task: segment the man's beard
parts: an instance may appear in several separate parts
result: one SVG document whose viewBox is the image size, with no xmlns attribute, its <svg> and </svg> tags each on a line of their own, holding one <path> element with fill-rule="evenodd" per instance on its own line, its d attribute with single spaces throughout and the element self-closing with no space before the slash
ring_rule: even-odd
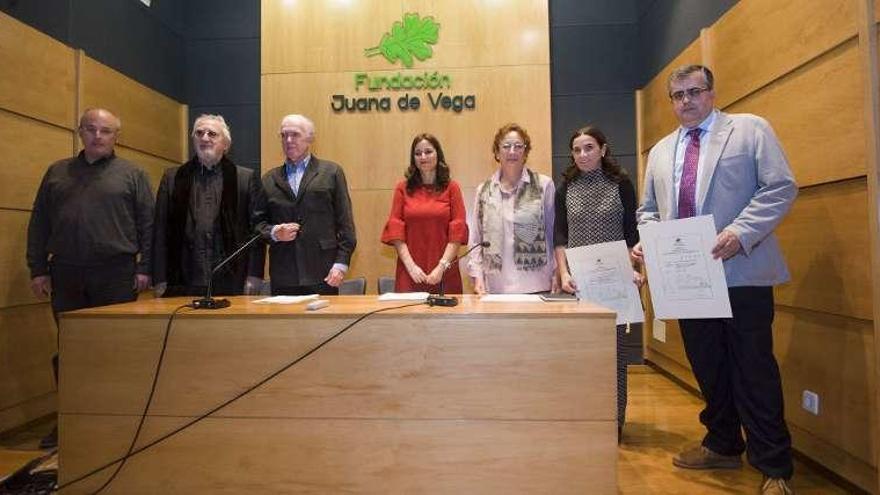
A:
<svg viewBox="0 0 880 495">
<path fill-rule="evenodd" d="M 197 149 L 196 153 L 200 163 L 205 166 L 210 168 L 217 164 L 222 159 L 223 155 L 222 153 L 215 153 L 212 151 L 205 151 Z"/>
</svg>

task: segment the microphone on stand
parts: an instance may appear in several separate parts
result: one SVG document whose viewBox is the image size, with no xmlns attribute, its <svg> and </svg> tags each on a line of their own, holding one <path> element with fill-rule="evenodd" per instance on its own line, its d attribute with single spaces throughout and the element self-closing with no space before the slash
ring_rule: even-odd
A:
<svg viewBox="0 0 880 495">
<path fill-rule="evenodd" d="M 262 237 L 262 233 L 258 233 L 253 236 L 234 252 L 223 260 L 213 269 L 209 278 L 205 298 L 193 299 L 192 306 L 195 309 L 221 309 L 230 306 L 231 302 L 227 299 L 216 299 L 212 297 L 212 287 L 213 279 L 219 269 L 235 259 L 256 241 Z"/>
<path fill-rule="evenodd" d="M 459 302 L 458 298 L 451 296 L 446 296 L 444 291 L 445 287 L 445 282 L 443 276 L 448 267 L 443 269 L 443 271 L 439 285 L 439 294 L 435 295 L 429 295 L 427 302 L 429 306 L 441 306 L 452 307 L 457 306 Z M 468 255 L 478 247 L 488 247 L 492 244 L 488 241 L 484 241 L 473 246 L 461 255 L 455 257 L 447 266 L 452 266 L 453 263 L 457 263 L 462 258 Z"/>
</svg>

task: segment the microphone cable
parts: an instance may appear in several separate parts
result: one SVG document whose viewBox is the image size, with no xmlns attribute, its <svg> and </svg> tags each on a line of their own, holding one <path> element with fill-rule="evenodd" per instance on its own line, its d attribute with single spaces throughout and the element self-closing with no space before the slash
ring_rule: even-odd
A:
<svg viewBox="0 0 880 495">
<path fill-rule="evenodd" d="M 147 402 L 141 415 L 137 429 L 126 454 L 104 464 L 57 487 L 58 491 L 86 479 L 115 464 L 120 463 L 112 475 L 102 486 L 92 493 L 96 495 L 105 489 L 116 477 L 129 458 L 139 454 L 172 437 L 207 418 L 258 388 L 294 366 L 337 338 L 341 336 L 357 324 L 372 315 L 382 312 L 427 304 L 424 300 L 419 302 L 390 307 L 380 308 L 368 312 L 361 315 L 352 322 L 297 358 L 271 373 L 253 385 L 217 406 L 197 417 L 135 450 L 135 446 L 153 398 L 166 349 L 172 322 L 178 311 L 184 308 L 193 308 L 192 304 L 181 305 L 173 311 L 169 319 Z"/>
<path fill-rule="evenodd" d="M 172 312 L 167 322 L 162 345 L 146 404 L 140 417 L 136 431 L 125 455 L 111 476 L 93 493 L 96 495 L 105 489 L 116 477 L 126 463 L 128 458 L 131 456 L 146 418 L 155 393 L 159 375 L 166 351 L 172 323 L 175 317 L 179 311 L 185 308 L 193 308 L 193 304 L 187 304 L 176 307 Z M 66 483 L 57 488 L 60 490 L 71 483 Z"/>
</svg>

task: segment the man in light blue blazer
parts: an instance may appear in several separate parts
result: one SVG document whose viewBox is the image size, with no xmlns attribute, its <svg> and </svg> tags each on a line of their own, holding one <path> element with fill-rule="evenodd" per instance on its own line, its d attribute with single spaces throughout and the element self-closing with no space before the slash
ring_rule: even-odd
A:
<svg viewBox="0 0 880 495">
<path fill-rule="evenodd" d="M 791 493 L 788 483 L 793 473 L 790 436 L 784 419 L 781 377 L 772 349 L 773 286 L 790 279 L 773 231 L 789 210 L 798 191 L 782 148 L 767 120 L 751 114 L 726 114 L 715 109 L 714 77 L 708 68 L 692 64 L 672 71 L 668 85 L 673 110 L 681 126 L 656 144 L 649 153 L 642 203 L 637 213 L 639 224 L 712 214 L 718 233 L 712 255 L 723 260 L 733 317 L 729 319 L 692 319 L 679 321 L 686 352 L 706 403 L 699 419 L 708 430 L 700 446 L 677 454 L 672 462 L 678 467 L 696 469 L 739 468 L 744 450 L 750 463 L 765 475 L 761 493 Z M 637 244 L 632 257 L 641 262 L 642 250 Z"/>
</svg>

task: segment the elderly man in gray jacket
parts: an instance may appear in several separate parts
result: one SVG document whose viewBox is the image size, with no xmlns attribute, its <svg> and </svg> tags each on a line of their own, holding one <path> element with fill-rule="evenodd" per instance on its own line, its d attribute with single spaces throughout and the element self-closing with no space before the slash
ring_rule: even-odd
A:
<svg viewBox="0 0 880 495">
<path fill-rule="evenodd" d="M 792 493 L 788 484 L 793 473 L 790 436 L 783 416 L 783 399 L 780 374 L 772 349 L 772 323 L 774 315 L 773 286 L 788 280 L 789 275 L 773 231 L 789 210 L 798 191 L 781 145 L 767 121 L 752 114 L 726 114 L 715 109 L 714 80 L 709 68 L 693 64 L 674 70 L 669 79 L 669 95 L 680 127 L 657 143 L 651 150 L 646 171 L 643 200 L 637 213 L 640 224 L 709 214 L 713 215 L 718 233 L 712 255 L 723 260 L 733 317 L 729 319 L 691 319 L 679 321 L 685 350 L 707 405 L 699 418 L 708 430 L 700 446 L 677 454 L 672 461 L 677 467 L 695 469 L 740 468 L 744 450 L 750 463 L 765 475 L 761 493 Z M 641 246 L 633 248 L 633 257 L 641 262 Z"/>
</svg>

